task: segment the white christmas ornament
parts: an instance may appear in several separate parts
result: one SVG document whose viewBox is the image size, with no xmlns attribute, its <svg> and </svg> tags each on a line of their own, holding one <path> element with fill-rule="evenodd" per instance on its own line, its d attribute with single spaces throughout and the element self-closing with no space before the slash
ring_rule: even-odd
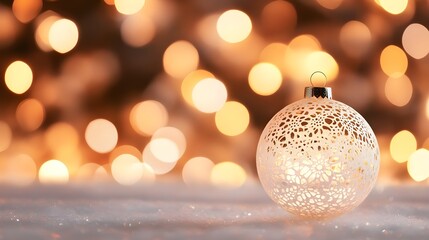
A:
<svg viewBox="0 0 429 240">
<path fill-rule="evenodd" d="M 257 150 L 257 168 L 259 177 L 263 187 L 272 200 L 291 213 L 306 218 L 324 218 L 337 216 L 351 210 L 360 204 L 367 196 L 375 184 L 379 168 L 379 147 L 375 136 L 370 126 L 360 114 L 345 104 L 332 99 L 331 89 L 326 87 L 305 87 L 305 98 L 287 106 L 280 111 L 269 121 L 260 138 Z"/>
</svg>

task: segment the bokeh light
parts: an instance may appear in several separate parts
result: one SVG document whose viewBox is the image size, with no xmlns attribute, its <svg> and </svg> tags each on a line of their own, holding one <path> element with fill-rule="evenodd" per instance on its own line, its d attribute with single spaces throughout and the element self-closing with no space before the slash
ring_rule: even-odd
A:
<svg viewBox="0 0 429 240">
<path fill-rule="evenodd" d="M 43 2 L 42 0 L 14 0 L 12 5 L 12 9 L 14 14 L 17 19 L 23 23 L 27 23 L 33 19 L 35 18 L 42 8 Z"/>
<path fill-rule="evenodd" d="M 409 103 L 413 93 L 413 88 L 412 84 L 410 80 L 406 75 L 402 75 L 402 76 L 396 78 L 394 77 L 389 77 L 385 85 L 385 95 L 389 102 L 396 106 L 400 107 L 404 106 Z"/>
<path fill-rule="evenodd" d="M 220 110 L 225 103 L 227 99 L 227 90 L 224 84 L 219 80 L 212 78 L 207 78 L 198 82 L 194 87 L 192 91 L 192 95 L 193 105 L 200 111 L 206 113 L 212 113 Z"/>
<path fill-rule="evenodd" d="M 417 148 L 417 141 L 415 137 L 410 131 L 406 130 L 403 130 L 395 134 L 390 143 L 390 153 L 392 157 L 396 162 L 401 163 L 408 161 L 408 160 L 410 156 Z"/>
<path fill-rule="evenodd" d="M 402 37 L 402 44 L 405 51 L 412 57 L 416 59 L 421 59 L 425 57 L 429 52 L 429 45 L 427 44 L 429 41 L 429 32 L 426 27 L 422 25 L 417 23 L 413 23 L 408 26 L 404 31 Z"/>
<path fill-rule="evenodd" d="M 133 47 L 141 47 L 149 43 L 154 37 L 156 32 L 156 28 L 154 22 L 147 16 L 143 14 L 136 14 L 128 17 L 124 20 L 121 26 L 121 35 L 124 42 Z"/>
<path fill-rule="evenodd" d="M 39 181 L 44 184 L 64 184 L 68 182 L 69 180 L 69 173 L 67 168 L 65 164 L 58 160 L 52 159 L 54 160 L 49 160 L 42 164 L 42 165 L 39 170 Z"/>
<path fill-rule="evenodd" d="M 327 9 L 333 10 L 334 9 L 335 9 L 339 7 L 343 1 L 344 0 L 317 0 L 318 3 L 323 7 Z"/>
<path fill-rule="evenodd" d="M 11 144 L 13 135 L 12 131 L 10 127 L 6 122 L 0 121 L 0 152 L 2 152 L 9 148 L 10 144 Z"/>
<path fill-rule="evenodd" d="M 219 131 L 223 134 L 229 136 L 236 136 L 244 132 L 247 128 L 249 124 L 250 118 L 249 113 L 246 107 L 242 104 L 238 102 L 234 101 L 228 101 L 217 113 L 216 111 L 215 120 L 216 126 Z"/>
<path fill-rule="evenodd" d="M 339 37 L 341 46 L 346 53 L 350 56 L 356 58 L 362 57 L 367 53 L 370 48 L 370 45 L 372 40 L 372 36 L 368 26 L 361 22 L 357 21 L 349 21 L 341 28 Z"/>
<path fill-rule="evenodd" d="M 75 180 L 83 182 L 106 182 L 111 180 L 110 174 L 107 171 L 105 167 L 96 163 L 86 163 L 79 167 L 79 168 L 74 177 Z"/>
<path fill-rule="evenodd" d="M 25 62 L 21 61 L 16 61 L 12 63 L 7 67 L 7 68 L 4 76 L 6 85 L 11 92 L 18 94 L 22 94 L 26 92 L 31 86 L 33 79 L 33 74 L 31 68 Z"/>
<path fill-rule="evenodd" d="M 186 149 L 187 145 L 186 137 L 185 136 L 182 131 L 174 127 L 163 127 L 159 129 L 153 134 L 153 135 L 151 139 L 153 140 L 160 139 L 167 139 L 173 141 L 176 146 L 178 150 L 178 157 L 180 158 L 184 153 Z"/>
<path fill-rule="evenodd" d="M 243 168 L 239 165 L 233 162 L 222 162 L 215 165 L 212 170 L 210 176 L 212 184 L 218 187 L 223 188 L 237 188 L 242 186 L 245 182 L 247 177 L 246 173 Z"/>
<path fill-rule="evenodd" d="M 316 51 L 309 54 L 306 59 L 305 72 L 306 72 L 304 76 L 311 76 L 314 72 L 319 71 L 321 71 L 326 75 L 327 81 L 332 81 L 337 78 L 337 77 L 339 73 L 339 69 L 338 65 L 336 61 L 329 53 L 322 51 Z"/>
<path fill-rule="evenodd" d="M 48 52 L 52 50 L 53 50 L 51 45 L 49 42 L 49 32 L 53 23 L 54 23 L 61 18 L 51 11 L 47 11 L 42 14 L 38 17 L 38 24 L 34 36 L 35 34 L 35 39 L 38 46 L 42 51 Z"/>
<path fill-rule="evenodd" d="M 68 123 L 64 122 L 57 122 L 48 128 L 45 133 L 45 142 L 48 147 L 53 151 L 58 151 L 65 150 L 69 149 L 74 151 L 78 148 L 79 144 L 79 136 L 77 131 L 74 126 Z"/>
<path fill-rule="evenodd" d="M 158 175 L 162 175 L 167 173 L 171 171 L 176 165 L 178 161 L 170 162 L 165 162 L 161 161 L 154 156 L 150 149 L 150 144 L 147 144 L 142 153 L 143 162 L 149 165 L 152 169 L 154 173 Z"/>
<path fill-rule="evenodd" d="M 27 131 L 33 131 L 39 128 L 43 122 L 45 118 L 45 109 L 41 102 L 35 99 L 24 99 L 18 106 L 16 110 L 16 119 L 18 123 L 21 128 Z"/>
<path fill-rule="evenodd" d="M 382 8 L 387 12 L 395 15 L 400 14 L 406 10 L 408 4 L 408 0 L 394 0 L 396 1 L 388 0 L 378 0 L 379 3 Z"/>
<path fill-rule="evenodd" d="M 0 5 L 0 51 L 4 53 L 1 59 L 4 82 L 0 123 L 0 184 L 31 186 L 40 170 L 40 180 L 55 171 L 55 164 L 65 166 L 68 182 L 76 180 L 82 183 L 118 182 L 123 185 L 176 179 L 180 176 L 187 185 L 239 186 L 241 178 L 245 182 L 248 174 L 256 177 L 255 168 L 250 163 L 256 154 L 248 149 L 256 147 L 259 134 L 265 120 L 273 116 L 276 110 L 302 97 L 302 88 L 309 85 L 333 87 L 334 97 L 367 115 L 377 135 L 382 156 L 381 175 L 387 183 L 407 179 L 406 161 L 411 178 L 429 184 L 427 177 L 419 172 L 422 168 L 423 148 L 429 151 L 429 96 L 425 79 L 428 71 L 429 35 L 424 3 L 413 0 L 378 0 L 365 2 L 338 0 L 319 0 L 308 2 L 273 0 L 247 4 L 216 1 L 207 4 L 200 1 L 104 0 L 95 4 L 76 1 L 13 0 Z M 44 174 L 40 168 L 47 159 L 56 159 L 51 167 Z M 221 166 L 234 172 L 226 175 Z M 317 74 L 309 79 L 316 70 L 327 75 Z"/>
<path fill-rule="evenodd" d="M 217 32 L 222 39 L 227 42 L 232 43 L 236 43 L 240 42 L 244 40 L 248 37 L 252 30 L 252 24 L 251 20 L 247 14 L 239 10 L 232 9 L 234 10 L 229 10 L 222 13 L 218 19 L 216 27 L 217 28 Z"/>
<path fill-rule="evenodd" d="M 303 52 L 310 51 L 320 51 L 321 49 L 321 45 L 317 38 L 312 35 L 306 34 L 302 35 L 299 35 L 292 39 L 289 44 L 288 46 L 288 50 L 301 51 L 305 51 Z"/>
<path fill-rule="evenodd" d="M 105 119 L 97 119 L 90 122 L 87 127 L 85 133 L 85 139 L 90 148 L 95 151 L 99 153 L 106 153 L 112 151 L 115 147 L 117 143 L 118 139 L 118 133 L 116 128 L 114 124 L 109 121 Z"/>
<path fill-rule="evenodd" d="M 130 113 L 130 123 L 133 129 L 138 133 L 144 136 L 150 136 L 158 129 L 166 125 L 168 121 L 168 113 L 164 105 L 157 101 L 151 100 L 147 100 L 149 101 L 144 101 L 137 104 L 133 107 Z"/>
<path fill-rule="evenodd" d="M 282 75 L 280 70 L 274 65 L 270 63 L 258 63 L 251 69 L 249 73 L 248 80 L 250 86 L 253 91 L 258 94 L 263 96 L 267 96 L 272 94 L 276 92 L 280 87 L 282 82 Z"/>
<path fill-rule="evenodd" d="M 0 27 L 1 25 L 0 32 L 0 47 L 6 47 L 11 45 L 19 34 L 20 30 L 19 24 L 10 9 L 2 5 L 0 7 Z"/>
<path fill-rule="evenodd" d="M 259 59 L 262 62 L 266 62 L 271 63 L 275 65 L 283 72 L 285 63 L 285 58 L 288 47 L 286 44 L 276 42 L 268 45 L 261 51 Z"/>
<path fill-rule="evenodd" d="M 109 157 L 109 162 L 111 163 L 115 159 L 121 155 L 126 154 L 132 155 L 140 159 L 141 157 L 141 153 L 136 147 L 129 145 L 122 145 L 117 147 L 112 151 L 110 152 Z"/>
<path fill-rule="evenodd" d="M 20 154 L 7 159 L 9 161 L 5 161 L 0 165 L 7 165 L 3 166 L 1 179 L 7 183 L 18 186 L 26 186 L 32 184 L 35 180 L 37 176 L 37 170 L 36 165 L 33 159 L 28 155 L 24 154 Z"/>
<path fill-rule="evenodd" d="M 114 0 L 114 3 L 116 8 L 118 12 L 122 14 L 129 15 L 135 14 L 141 10 L 145 4 L 145 0 Z"/>
<path fill-rule="evenodd" d="M 392 77 L 399 77 L 403 75 L 407 71 L 408 65 L 408 60 L 406 55 L 404 51 L 400 48 L 394 45 L 390 45 L 383 49 L 383 50 L 380 57 L 380 64 L 383 71 L 387 76 Z"/>
<path fill-rule="evenodd" d="M 425 179 L 429 178 L 429 151 L 426 149 L 418 149 L 418 150 L 412 153 L 409 160 L 407 164 L 408 173 L 412 178 L 413 179 L 418 182 L 424 181 Z"/>
<path fill-rule="evenodd" d="M 186 162 L 182 170 L 182 178 L 184 182 L 188 185 L 192 186 L 199 185 L 206 185 L 210 184 L 210 177 L 213 166 L 214 168 L 214 163 L 209 159 L 205 157 L 194 157 Z"/>
<path fill-rule="evenodd" d="M 429 119 L 429 97 L 427 97 L 425 106 L 426 118 Z"/>
<path fill-rule="evenodd" d="M 115 0 L 104 0 L 104 2 L 108 5 L 115 5 Z"/>
<path fill-rule="evenodd" d="M 426 138 L 422 145 L 422 147 L 429 150 L 429 137 L 427 138 Z"/>
<path fill-rule="evenodd" d="M 165 138 L 158 138 L 151 140 L 149 144 L 150 150 L 156 158 L 163 162 L 168 162 L 166 163 L 175 162 L 179 160 L 180 154 L 179 149 L 176 143 L 169 139 Z"/>
<path fill-rule="evenodd" d="M 156 178 L 156 176 L 153 169 L 150 165 L 146 163 L 143 163 L 141 164 L 142 168 L 142 176 L 140 180 L 142 183 L 147 184 L 151 184 L 155 182 Z"/>
<path fill-rule="evenodd" d="M 276 0 L 268 3 L 263 9 L 261 15 L 261 21 L 265 29 L 267 29 L 269 33 L 278 34 L 287 33 L 287 34 L 291 33 L 294 29 L 296 25 L 297 21 L 297 13 L 295 8 L 292 4 L 287 1 L 280 0 Z"/>
<path fill-rule="evenodd" d="M 181 86 L 181 90 L 182 96 L 186 102 L 192 106 L 193 106 L 192 95 L 192 91 L 196 84 L 200 81 L 206 78 L 215 78 L 215 76 L 211 73 L 205 70 L 199 69 L 188 74 L 183 80 Z"/>
<path fill-rule="evenodd" d="M 132 185 L 138 182 L 142 178 L 143 172 L 143 166 L 139 159 L 132 155 L 128 154 L 122 154 L 113 160 L 111 167 L 112 175 L 117 182 L 122 185 Z"/>
<path fill-rule="evenodd" d="M 182 79 L 191 72 L 197 69 L 199 62 L 199 55 L 197 50 L 190 42 L 181 40 L 175 42 L 168 47 L 165 51 L 163 57 L 163 62 L 164 70 L 171 76 L 178 79 Z"/>
<path fill-rule="evenodd" d="M 285 56 L 285 71 L 292 80 L 300 82 L 304 81 L 308 81 L 308 77 L 313 73 L 308 67 L 310 63 L 308 62 L 308 58 L 312 53 L 321 51 L 321 46 L 318 40 L 314 36 L 310 35 L 299 35 L 290 41 Z M 322 70 L 318 68 L 318 64 L 324 64 L 320 62 L 315 65 L 309 67 L 313 69 L 317 68 L 317 72 Z M 328 81 L 332 81 L 334 78 L 327 73 L 324 73 L 328 76 Z M 323 56 L 319 54 L 319 56 Z"/>
<path fill-rule="evenodd" d="M 74 148 L 70 146 L 62 146 L 62 147 L 52 150 L 51 153 L 52 158 L 57 159 L 61 159 L 61 162 L 65 164 L 67 167 L 69 174 L 72 175 L 76 174 L 79 169 L 79 168 L 85 159 L 83 159 L 83 153 L 80 148 Z"/>
<path fill-rule="evenodd" d="M 75 23 L 68 19 L 60 19 L 53 22 L 49 30 L 48 40 L 52 48 L 56 51 L 63 54 L 68 52 L 72 50 L 76 45 L 78 41 L 79 37 L 79 32 L 77 27 Z"/>
</svg>

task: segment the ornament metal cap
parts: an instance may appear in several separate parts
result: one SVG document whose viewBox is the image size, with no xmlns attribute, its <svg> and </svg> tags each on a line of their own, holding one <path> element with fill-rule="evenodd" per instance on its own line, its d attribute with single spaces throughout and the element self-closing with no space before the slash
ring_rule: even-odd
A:
<svg viewBox="0 0 429 240">
<path fill-rule="evenodd" d="M 327 78 L 325 74 L 323 72 L 319 71 L 315 71 L 310 77 L 310 82 L 312 86 L 310 87 L 305 87 L 304 96 L 305 98 L 309 98 L 313 97 L 320 98 L 318 97 L 332 99 L 332 91 L 330 87 L 326 87 Z M 318 73 L 319 73 L 323 75 L 325 79 L 325 81 L 323 87 L 315 87 L 312 81 L 313 76 Z"/>
</svg>

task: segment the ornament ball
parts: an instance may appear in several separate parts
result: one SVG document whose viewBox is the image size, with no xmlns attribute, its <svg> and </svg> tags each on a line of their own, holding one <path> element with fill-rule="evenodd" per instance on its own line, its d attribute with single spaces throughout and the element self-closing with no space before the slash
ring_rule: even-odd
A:
<svg viewBox="0 0 429 240">
<path fill-rule="evenodd" d="M 305 98 L 287 106 L 277 113 L 268 123 L 263 131 L 258 144 L 256 158 L 258 174 L 263 187 L 272 200 L 291 213 L 304 218 L 327 218 L 341 215 L 357 207 L 367 196 L 375 184 L 379 168 L 379 147 L 374 133 L 369 125 L 361 115 L 353 109 L 345 104 L 332 99 L 331 89 L 326 87 L 306 87 L 305 92 Z"/>
</svg>

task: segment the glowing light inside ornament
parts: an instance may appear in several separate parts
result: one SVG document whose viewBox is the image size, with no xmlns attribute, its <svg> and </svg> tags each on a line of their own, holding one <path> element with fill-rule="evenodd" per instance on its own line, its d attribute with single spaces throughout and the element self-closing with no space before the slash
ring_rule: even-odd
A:
<svg viewBox="0 0 429 240">
<path fill-rule="evenodd" d="M 287 106 L 275 115 L 266 126 L 260 138 L 257 151 L 257 168 L 259 177 L 265 190 L 272 199 L 282 207 L 292 213 L 302 217 L 311 218 L 325 218 L 339 215 L 351 210 L 360 204 L 370 192 L 375 183 L 379 167 L 379 150 L 377 141 L 371 128 L 361 115 L 345 104 L 328 98 L 320 98 L 310 97 L 298 101 Z"/>
</svg>

